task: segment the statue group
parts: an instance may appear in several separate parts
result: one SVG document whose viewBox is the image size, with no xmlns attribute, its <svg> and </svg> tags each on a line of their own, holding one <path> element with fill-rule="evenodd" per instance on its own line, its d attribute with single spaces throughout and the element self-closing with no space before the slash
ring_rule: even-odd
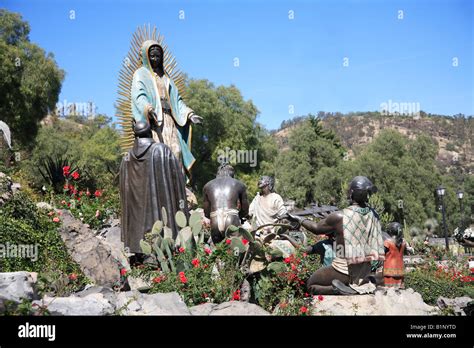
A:
<svg viewBox="0 0 474 348">
<path fill-rule="evenodd" d="M 183 101 L 179 88 L 165 66 L 166 53 L 161 37 L 156 35 L 156 31 L 151 32 L 145 28 L 134 35 L 134 43 L 141 43 L 133 48 L 138 52 L 132 52 L 122 73 L 121 94 L 126 97 L 119 102 L 119 114 L 124 130 L 127 151 L 122 161 L 120 171 L 120 185 L 122 216 L 122 240 L 131 253 L 141 254 L 140 242 L 145 232 L 150 231 L 156 220 L 162 220 L 164 211 L 172 217 L 179 211 L 189 215 L 186 192 L 186 182 L 191 176 L 191 169 L 195 161 L 191 151 L 191 140 L 192 124 L 202 123 L 202 118 L 194 113 Z M 170 227 L 175 238 L 178 230 L 174 220 L 170 219 Z"/>
<path fill-rule="evenodd" d="M 317 223 L 303 216 L 287 211 L 281 196 L 274 191 L 274 178 L 267 176 L 262 176 L 258 182 L 259 191 L 249 205 L 245 185 L 234 177 L 234 168 L 227 163 L 222 163 L 218 169 L 216 177 L 203 187 L 203 205 L 204 215 L 209 221 L 212 243 L 216 244 L 225 239 L 229 226 L 244 226 L 257 239 L 280 251 L 283 257 L 287 257 L 299 247 L 305 247 L 307 251 L 319 253 L 324 266 L 316 271 L 307 282 L 308 292 L 315 294 L 353 294 L 371 292 L 377 282 L 372 272 L 374 263 L 384 261 L 387 254 L 387 266 L 383 273 L 387 286 L 401 286 L 403 277 L 403 253 L 408 247 L 401 237 L 399 225 L 393 225 L 384 241 L 378 214 L 367 204 L 370 196 L 377 189 L 367 177 L 356 177 L 350 182 L 348 196 L 351 205 L 343 210 L 324 213 L 321 220 Z M 191 152 L 192 125 L 204 122 L 183 100 L 182 76 L 170 73 L 175 67 L 174 60 L 167 51 L 162 38 L 154 32 L 144 29 L 135 34 L 129 59 L 121 74 L 119 113 L 124 131 L 124 155 L 120 170 L 120 191 L 122 211 L 122 240 L 137 262 L 143 262 L 143 257 L 140 242 L 158 220 L 167 220 L 174 240 L 180 230 L 173 219 L 167 219 L 166 214 L 172 218 L 179 210 L 189 217 L 189 211 L 186 193 L 186 183 L 191 180 L 191 170 L 195 160 Z M 282 221 L 287 221 L 298 229 L 302 227 L 307 231 L 316 235 L 327 235 L 329 239 L 311 247 L 307 247 L 288 233 L 279 234 L 274 228 Z"/>
</svg>

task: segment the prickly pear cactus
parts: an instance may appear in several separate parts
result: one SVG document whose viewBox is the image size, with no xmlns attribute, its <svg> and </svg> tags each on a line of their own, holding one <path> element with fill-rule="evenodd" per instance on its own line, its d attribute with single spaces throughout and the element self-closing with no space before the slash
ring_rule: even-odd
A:
<svg viewBox="0 0 474 348">
<path fill-rule="evenodd" d="M 162 207 L 162 216 L 163 220 L 157 220 L 153 226 L 152 230 L 145 235 L 145 239 L 140 241 L 140 245 L 143 253 L 147 255 L 155 255 L 160 265 L 161 270 L 165 272 L 176 272 L 177 268 L 181 268 L 188 265 L 175 265 L 173 258 L 173 253 L 180 248 L 184 248 L 187 252 L 194 253 L 198 244 L 203 244 L 205 239 L 205 231 L 202 227 L 201 213 L 195 212 L 190 215 L 189 222 L 186 216 L 182 211 L 178 211 L 174 217 L 177 225 L 180 229 L 174 241 L 171 228 L 167 226 L 168 222 L 168 217 L 166 209 Z"/>
</svg>

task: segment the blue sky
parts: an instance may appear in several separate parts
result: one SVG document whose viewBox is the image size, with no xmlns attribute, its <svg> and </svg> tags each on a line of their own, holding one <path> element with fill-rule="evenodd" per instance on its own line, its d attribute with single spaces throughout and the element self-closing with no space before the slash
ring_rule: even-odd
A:
<svg viewBox="0 0 474 348">
<path fill-rule="evenodd" d="M 14 1 L 6 0 L 1 7 L 20 13 L 31 25 L 30 39 L 54 55 L 59 66 L 67 72 L 59 100 L 78 103 L 93 101 L 98 108 L 97 112 L 113 115 L 120 65 L 128 51 L 131 36 L 137 26 L 149 23 L 159 28 L 181 67 L 191 78 L 205 78 L 217 85 L 237 85 L 245 99 L 251 99 L 260 111 L 258 121 L 270 129 L 278 128 L 281 122 L 294 116 L 321 111 L 375 111 L 390 100 L 394 102 L 419 103 L 421 109 L 427 112 L 451 115 L 458 113 L 474 115 L 473 30 L 473 1 L 468 0 L 332 1 L 217 1 L 175 0 L 171 1 L 119 0 L 112 1 L 72 0 Z M 234 58 L 239 58 L 240 67 L 234 67 Z M 75 20 L 70 19 L 71 10 L 75 11 Z M 184 19 L 179 18 L 180 10 L 184 11 Z"/>
</svg>

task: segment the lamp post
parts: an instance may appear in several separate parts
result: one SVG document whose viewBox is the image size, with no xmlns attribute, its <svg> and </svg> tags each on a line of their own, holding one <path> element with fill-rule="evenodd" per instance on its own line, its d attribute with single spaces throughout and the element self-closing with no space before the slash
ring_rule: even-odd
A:
<svg viewBox="0 0 474 348">
<path fill-rule="evenodd" d="M 441 205 L 444 234 L 445 237 L 446 251 L 449 251 L 449 247 L 448 234 L 446 222 L 446 216 L 444 202 L 445 189 L 443 186 L 439 186 L 436 190 L 437 195 L 438 197 L 441 201 Z"/>
<path fill-rule="evenodd" d="M 399 199 L 398 202 L 398 208 L 400 209 L 401 213 L 401 219 L 403 222 L 403 226 L 404 232 L 406 229 L 406 223 L 404 213 L 404 203 L 402 199 Z"/>
<path fill-rule="evenodd" d="M 462 190 L 458 190 L 456 194 L 460 204 L 460 228 L 461 234 L 464 230 L 464 212 L 463 199 L 464 193 Z"/>
</svg>

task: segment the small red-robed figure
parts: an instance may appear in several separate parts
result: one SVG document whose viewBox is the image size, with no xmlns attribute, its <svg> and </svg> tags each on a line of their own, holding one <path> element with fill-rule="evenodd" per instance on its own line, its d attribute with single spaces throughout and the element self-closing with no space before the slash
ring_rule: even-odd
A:
<svg viewBox="0 0 474 348">
<path fill-rule="evenodd" d="M 387 237 L 384 241 L 385 253 L 385 258 L 383 272 L 385 286 L 401 288 L 405 285 L 403 283 L 404 277 L 404 263 L 403 258 L 404 254 L 413 250 L 403 238 L 403 232 L 402 227 L 398 222 L 393 222 L 388 225 L 387 232 Z"/>
</svg>

